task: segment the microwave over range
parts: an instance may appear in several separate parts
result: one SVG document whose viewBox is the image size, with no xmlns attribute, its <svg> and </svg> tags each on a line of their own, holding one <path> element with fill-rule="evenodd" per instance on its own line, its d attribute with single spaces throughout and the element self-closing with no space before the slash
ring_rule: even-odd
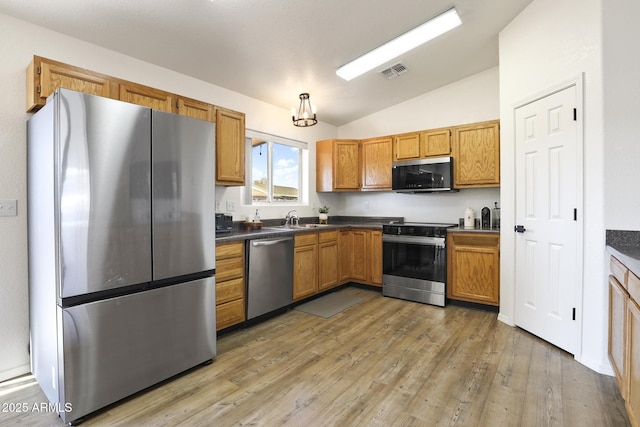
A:
<svg viewBox="0 0 640 427">
<path fill-rule="evenodd" d="M 447 192 L 458 191 L 453 188 L 453 157 L 439 157 L 437 158 L 431 158 L 393 162 L 392 169 L 392 190 L 398 192 Z"/>
</svg>

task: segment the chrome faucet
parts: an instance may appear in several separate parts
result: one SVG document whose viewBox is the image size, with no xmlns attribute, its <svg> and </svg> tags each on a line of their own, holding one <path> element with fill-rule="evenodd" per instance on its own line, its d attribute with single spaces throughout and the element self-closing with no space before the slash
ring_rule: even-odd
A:
<svg viewBox="0 0 640 427">
<path fill-rule="evenodd" d="M 284 226 L 287 227 L 291 226 L 298 225 L 299 219 L 296 214 L 296 210 L 291 210 L 286 214 L 285 218 L 285 222 Z"/>
</svg>

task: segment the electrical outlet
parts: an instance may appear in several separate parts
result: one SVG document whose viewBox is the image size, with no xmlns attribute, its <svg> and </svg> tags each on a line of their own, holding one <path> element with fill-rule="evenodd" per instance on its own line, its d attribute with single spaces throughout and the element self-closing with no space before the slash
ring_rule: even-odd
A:
<svg viewBox="0 0 640 427">
<path fill-rule="evenodd" d="M 235 203 L 232 201 L 227 201 L 226 204 L 226 209 L 228 212 L 232 212 L 235 211 Z"/>
<path fill-rule="evenodd" d="M 5 200 L 0 200 L 0 216 L 17 216 L 17 200 L 13 199 L 3 199 Z"/>
<path fill-rule="evenodd" d="M 365 210 L 369 210 L 370 206 L 369 202 L 367 200 L 364 204 L 365 208 Z"/>
<path fill-rule="evenodd" d="M 221 202 L 217 200 L 216 200 L 215 204 L 215 208 L 216 212 L 219 212 L 221 209 Z"/>
</svg>

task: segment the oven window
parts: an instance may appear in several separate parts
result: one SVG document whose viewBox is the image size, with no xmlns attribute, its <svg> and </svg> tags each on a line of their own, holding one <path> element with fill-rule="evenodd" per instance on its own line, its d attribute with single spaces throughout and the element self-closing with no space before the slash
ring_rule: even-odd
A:
<svg viewBox="0 0 640 427">
<path fill-rule="evenodd" d="M 388 242 L 383 242 L 383 274 L 439 282 L 446 283 L 446 248 L 433 245 L 415 244 Z"/>
</svg>

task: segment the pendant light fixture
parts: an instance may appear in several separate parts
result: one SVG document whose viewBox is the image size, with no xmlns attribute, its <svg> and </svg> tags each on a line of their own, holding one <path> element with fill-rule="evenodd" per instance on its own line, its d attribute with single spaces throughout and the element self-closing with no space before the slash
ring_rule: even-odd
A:
<svg viewBox="0 0 640 427">
<path fill-rule="evenodd" d="M 310 95 L 307 93 L 302 93 L 298 96 L 300 100 L 298 109 L 292 107 L 292 118 L 294 126 L 303 127 L 307 127 L 315 125 L 317 123 L 316 114 L 316 107 L 311 105 L 310 100 Z"/>
</svg>

